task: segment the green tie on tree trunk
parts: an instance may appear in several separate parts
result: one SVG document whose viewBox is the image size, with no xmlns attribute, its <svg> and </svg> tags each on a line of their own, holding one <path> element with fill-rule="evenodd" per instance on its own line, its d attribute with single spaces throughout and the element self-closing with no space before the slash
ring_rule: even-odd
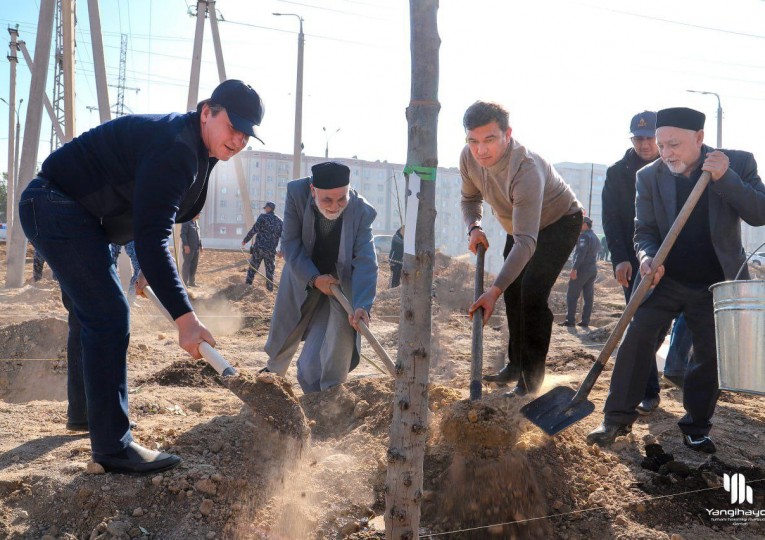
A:
<svg viewBox="0 0 765 540">
<path fill-rule="evenodd" d="M 428 380 L 431 351 L 431 315 L 432 275 L 435 256 L 434 228 L 435 216 L 435 171 L 437 167 L 437 124 L 440 107 L 438 100 L 439 51 L 440 41 L 437 30 L 438 0 L 410 0 L 411 62 L 411 98 L 406 113 L 408 124 L 407 187 L 407 217 L 416 208 L 416 228 L 407 223 L 406 236 L 414 235 L 414 254 L 405 251 L 403 261 L 398 357 L 387 472 L 385 525 L 387 539 L 413 539 L 418 537 L 423 483 L 423 466 L 428 426 Z"/>
</svg>

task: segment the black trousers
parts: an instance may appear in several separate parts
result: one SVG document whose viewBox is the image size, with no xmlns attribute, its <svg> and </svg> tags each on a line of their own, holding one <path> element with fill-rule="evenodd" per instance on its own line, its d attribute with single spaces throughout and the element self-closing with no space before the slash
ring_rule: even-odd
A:
<svg viewBox="0 0 765 540">
<path fill-rule="evenodd" d="M 195 285 L 195 278 L 199 260 L 200 249 L 191 249 L 190 254 L 184 254 L 184 258 L 181 271 L 183 281 L 187 285 Z"/>
<path fill-rule="evenodd" d="M 391 281 L 390 288 L 397 288 L 400 284 L 401 276 L 403 265 L 399 264 L 390 264 L 391 274 Z"/>
<path fill-rule="evenodd" d="M 504 292 L 509 332 L 508 355 L 508 365 L 512 375 L 518 374 L 518 386 L 533 392 L 537 391 L 544 381 L 545 371 L 545 361 L 549 348 L 553 319 L 553 315 L 548 306 L 548 299 L 553 286 L 564 265 L 575 246 L 581 231 L 582 213 L 576 213 L 562 218 L 539 232 L 535 252 L 519 276 Z M 504 254 L 505 259 L 514 244 L 513 236 L 508 234 Z"/>
<path fill-rule="evenodd" d="M 694 355 L 687 365 L 683 394 L 683 403 L 686 413 L 678 423 L 683 433 L 691 435 L 707 435 L 711 428 L 711 421 L 719 393 L 713 303 L 712 293 L 705 286 L 691 287 L 684 285 L 665 276 L 638 309 L 619 348 L 611 379 L 610 390 L 604 407 L 606 423 L 623 425 L 632 424 L 638 416 L 635 408 L 643 398 L 652 364 L 655 368 L 655 347 L 646 345 L 656 343 L 661 333 L 665 333 L 672 320 L 682 313 L 693 336 Z"/>
</svg>

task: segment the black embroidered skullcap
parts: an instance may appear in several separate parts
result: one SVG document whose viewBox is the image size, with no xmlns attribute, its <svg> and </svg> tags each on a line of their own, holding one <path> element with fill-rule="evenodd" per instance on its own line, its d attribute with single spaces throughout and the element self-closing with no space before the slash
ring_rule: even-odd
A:
<svg viewBox="0 0 765 540">
<path fill-rule="evenodd" d="M 674 127 L 696 131 L 704 129 L 705 118 L 705 114 L 690 108 L 682 107 L 677 107 L 659 110 L 657 113 L 656 127 Z"/>
<path fill-rule="evenodd" d="M 350 170 L 346 165 L 336 162 L 331 161 L 317 164 L 311 167 L 312 175 L 312 184 L 315 188 L 322 189 L 332 189 L 349 185 L 350 181 Z"/>
</svg>

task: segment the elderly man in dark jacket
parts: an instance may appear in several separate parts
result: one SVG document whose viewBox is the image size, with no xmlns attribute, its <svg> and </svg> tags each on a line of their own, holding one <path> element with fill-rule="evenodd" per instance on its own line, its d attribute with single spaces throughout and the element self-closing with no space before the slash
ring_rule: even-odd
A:
<svg viewBox="0 0 765 540">
<path fill-rule="evenodd" d="M 82 351 L 81 362 L 93 459 L 108 472 L 153 473 L 178 465 L 179 457 L 145 448 L 134 442 L 128 420 L 127 353 L 129 338 L 129 307 L 112 261 L 110 244 L 133 241 L 144 277 L 139 278 L 137 290 L 140 295 L 147 280 L 177 325 L 180 346 L 195 358 L 200 358 L 199 345 L 204 341 L 214 345 L 215 339 L 195 314 L 175 268 L 167 243 L 175 223 L 185 222 L 197 215 L 205 202 L 210 172 L 219 160 L 227 160 L 244 148 L 263 117 L 263 104 L 256 91 L 241 81 L 228 79 L 215 88 L 210 98 L 199 103 L 196 111 L 183 114 L 122 116 L 80 135 L 51 154 L 43 163 L 40 174 L 24 189 L 19 202 L 19 221 L 30 242 L 39 250 L 54 271 L 82 329 L 79 335 Z"/>
<path fill-rule="evenodd" d="M 740 227 L 742 219 L 753 226 L 765 225 L 765 188 L 759 176 L 753 155 L 743 151 L 713 149 L 703 144 L 705 115 L 689 108 L 674 108 L 658 111 L 656 137 L 661 159 L 640 170 L 637 176 L 636 221 L 635 243 L 638 249 L 641 277 L 655 269 L 652 293 L 637 310 L 617 354 L 609 394 L 604 407 L 605 416 L 602 424 L 587 437 L 589 443 L 610 444 L 617 436 L 628 434 L 638 414 L 634 409 L 642 398 L 655 351 L 645 343 L 655 343 L 660 332 L 682 312 L 693 335 L 694 354 L 685 373 L 683 403 L 686 413 L 679 422 L 684 444 L 696 451 L 711 453 L 717 451 L 709 433 L 718 395 L 717 362 L 712 294 L 708 289 L 713 283 L 734 279 L 745 259 Z M 709 171 L 711 179 L 662 266 L 653 269 L 653 259 L 676 217 L 703 171 Z"/>
</svg>

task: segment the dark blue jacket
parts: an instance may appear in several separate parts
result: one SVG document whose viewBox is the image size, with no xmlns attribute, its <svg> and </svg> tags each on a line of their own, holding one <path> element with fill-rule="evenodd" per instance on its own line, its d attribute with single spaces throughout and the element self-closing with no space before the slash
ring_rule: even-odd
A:
<svg viewBox="0 0 765 540">
<path fill-rule="evenodd" d="M 269 212 L 265 212 L 260 214 L 255 223 L 243 240 L 243 243 L 247 243 L 253 236 L 257 234 L 254 245 L 252 249 L 256 251 L 275 253 L 282 232 L 283 222 L 273 211 Z"/>
<path fill-rule="evenodd" d="M 93 215 L 100 218 L 110 241 L 122 244 L 134 239 L 137 256 L 144 275 L 174 319 L 192 310 L 168 248 L 168 241 L 174 224 L 189 221 L 199 213 L 205 202 L 209 175 L 217 159 L 211 158 L 201 138 L 199 113 L 192 112 L 184 114 L 154 115 L 129 115 L 105 123 L 80 135 L 51 154 L 42 165 L 41 174 L 82 205 Z"/>
</svg>

